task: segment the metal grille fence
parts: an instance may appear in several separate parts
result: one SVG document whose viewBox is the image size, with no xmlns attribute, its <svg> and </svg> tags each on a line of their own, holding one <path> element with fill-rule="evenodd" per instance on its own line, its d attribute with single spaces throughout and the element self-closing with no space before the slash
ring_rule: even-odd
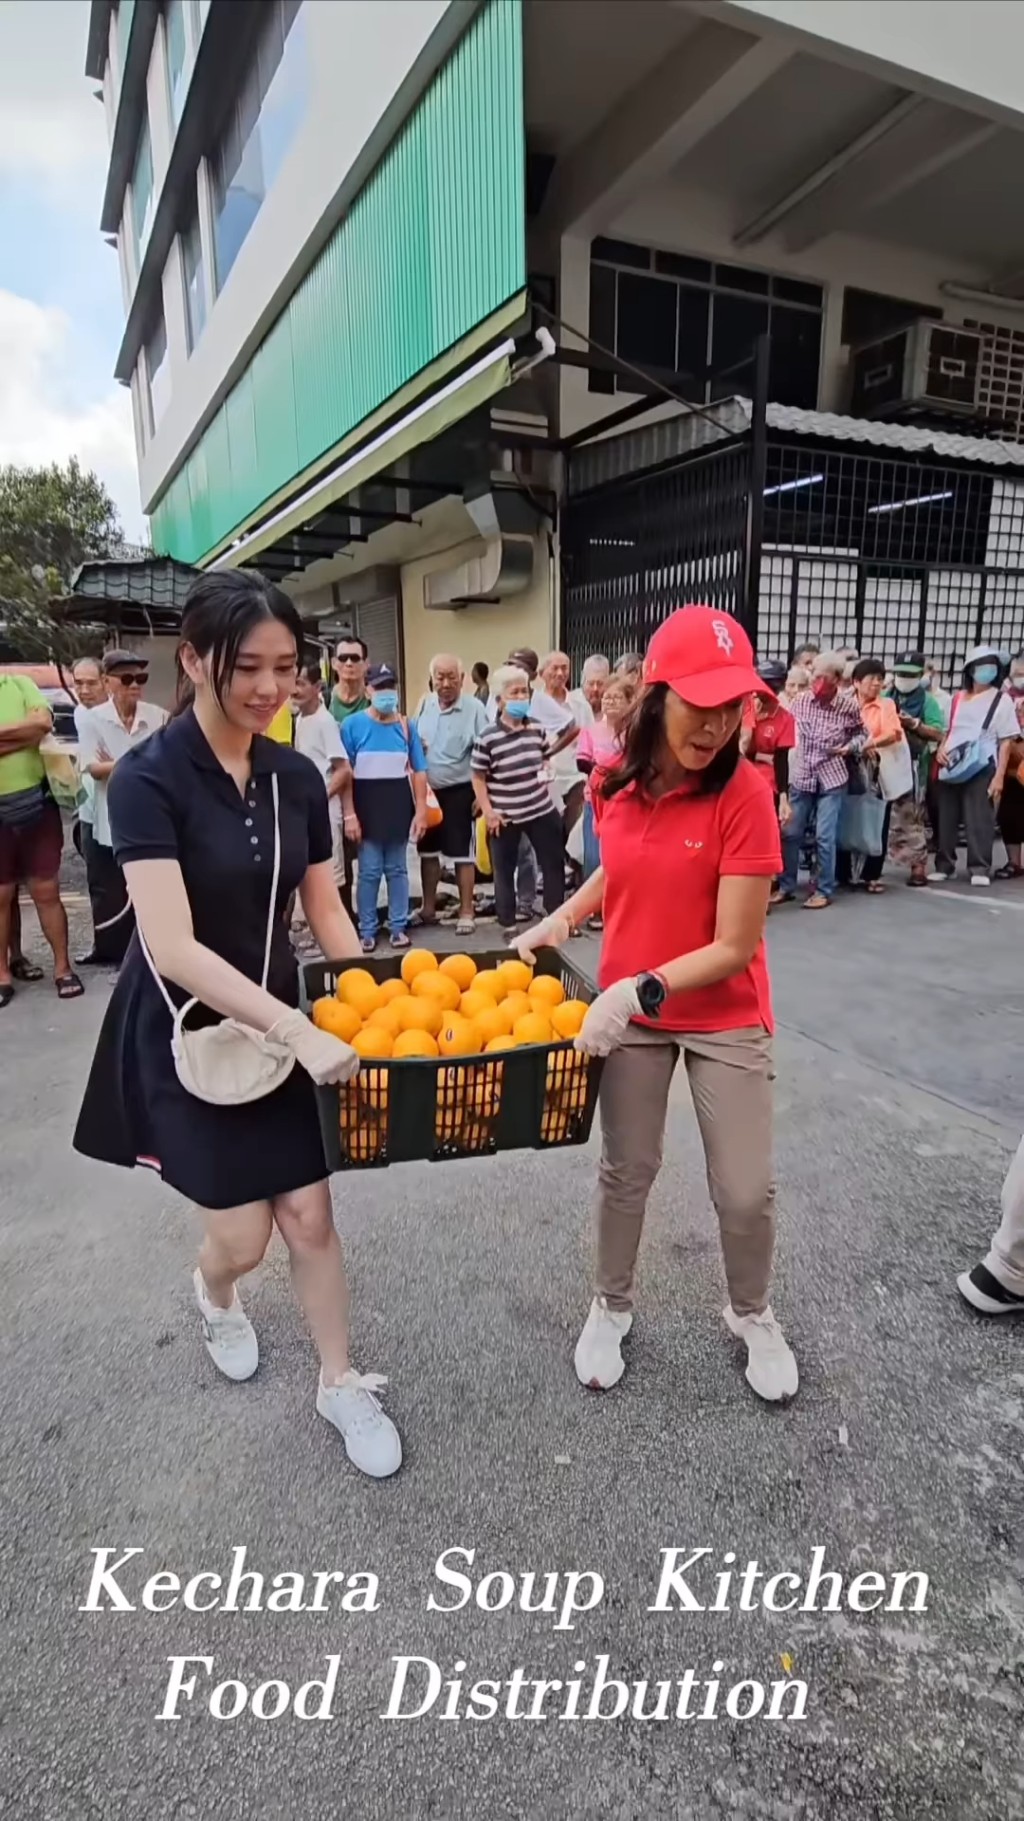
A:
<svg viewBox="0 0 1024 1821">
<path fill-rule="evenodd" d="M 789 660 L 803 642 L 852 649 L 888 662 L 905 649 L 925 650 L 947 681 L 956 680 L 967 650 L 983 641 L 1013 653 L 1024 646 L 1024 473 L 966 461 L 956 465 L 928 456 L 892 456 L 776 434 L 765 445 L 762 526 L 750 508 L 755 467 L 752 437 L 691 456 L 669 469 L 640 475 L 571 500 L 563 517 L 563 640 L 576 668 L 589 652 L 641 649 L 660 620 L 685 601 L 705 600 L 739 615 L 755 640 L 759 657 Z"/>
</svg>

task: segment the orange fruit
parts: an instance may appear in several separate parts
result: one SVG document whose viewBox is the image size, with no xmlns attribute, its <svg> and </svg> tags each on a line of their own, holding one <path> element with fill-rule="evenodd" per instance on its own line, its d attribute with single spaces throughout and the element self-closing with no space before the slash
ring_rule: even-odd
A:
<svg viewBox="0 0 1024 1821">
<path fill-rule="evenodd" d="M 489 993 L 496 1003 L 504 999 L 508 990 L 508 985 L 501 975 L 499 970 L 490 969 L 479 971 L 476 975 L 473 982 L 474 990 L 483 990 Z"/>
<path fill-rule="evenodd" d="M 352 1046 L 361 1058 L 389 1058 L 392 1054 L 395 1040 L 390 1031 L 378 1025 L 370 1024 L 363 1027 L 352 1040 Z"/>
<path fill-rule="evenodd" d="M 400 1031 L 418 1031 L 436 1037 L 445 1016 L 444 1009 L 438 1001 L 419 996 L 411 996 L 395 1002 L 395 1017 Z"/>
<path fill-rule="evenodd" d="M 462 992 L 459 1009 L 463 1016 L 474 1018 L 483 1012 L 496 1010 L 496 1006 L 492 996 L 484 989 L 472 988 Z"/>
<path fill-rule="evenodd" d="M 499 976 L 504 982 L 508 991 L 518 990 L 526 992 L 534 977 L 533 969 L 521 960 L 513 958 L 500 963 L 497 969 Z"/>
<path fill-rule="evenodd" d="M 470 956 L 462 953 L 446 956 L 439 964 L 439 971 L 454 979 L 462 992 L 469 989 L 477 973 L 477 966 Z"/>
<path fill-rule="evenodd" d="M 385 1118 L 387 1113 L 389 1078 L 387 1069 L 362 1069 L 357 1079 L 361 1106 L 364 1111 L 379 1119 Z"/>
<path fill-rule="evenodd" d="M 315 1002 L 312 1009 L 312 1019 L 317 1028 L 324 1030 L 346 1042 L 350 1043 L 361 1027 L 360 1015 L 354 1007 L 340 1002 L 334 996 L 325 996 Z"/>
<path fill-rule="evenodd" d="M 437 1081 L 437 1099 L 435 1121 L 435 1138 L 441 1142 L 452 1142 L 457 1136 L 465 1115 L 465 1108 L 461 1077 L 456 1069 L 439 1070 Z"/>
<path fill-rule="evenodd" d="M 492 1053 L 510 1050 L 516 1047 L 515 1039 L 511 1035 L 503 1034 L 494 1037 L 485 1043 L 485 1053 Z"/>
<path fill-rule="evenodd" d="M 561 1003 L 553 1006 L 550 1012 L 550 1021 L 556 1036 L 566 1039 L 574 1038 L 581 1029 L 588 1007 L 584 1002 L 577 1000 L 566 1000 Z"/>
<path fill-rule="evenodd" d="M 348 987 L 344 1002 L 357 1012 L 364 1023 L 382 1003 L 379 986 L 374 981 L 367 981 L 360 978 L 351 983 Z"/>
<path fill-rule="evenodd" d="M 441 1054 L 448 1056 L 466 1056 L 478 1054 L 481 1048 L 481 1039 L 473 1023 L 458 1013 L 454 1013 L 445 1018 L 438 1039 L 438 1047 Z"/>
<path fill-rule="evenodd" d="M 409 989 L 405 982 L 399 978 L 393 978 L 380 983 L 381 998 L 384 1003 L 389 1003 L 399 998 L 408 997 Z"/>
<path fill-rule="evenodd" d="M 370 971 L 360 967 L 351 967 L 343 970 L 339 976 L 336 987 L 336 998 L 345 1003 L 353 1003 L 360 992 L 367 987 L 377 988 L 377 983 Z"/>
<path fill-rule="evenodd" d="M 375 1118 L 362 1115 L 345 1134 L 344 1148 L 350 1161 L 357 1164 L 372 1164 L 380 1158 L 384 1147 L 386 1127 Z"/>
<path fill-rule="evenodd" d="M 414 978 L 411 988 L 412 997 L 432 999 L 437 1002 L 445 1012 L 455 1012 L 459 1008 L 461 993 L 455 981 L 449 976 L 441 974 L 439 970 L 423 971 Z"/>
<path fill-rule="evenodd" d="M 537 1008 L 552 1008 L 561 1004 L 565 998 L 565 990 L 560 980 L 551 975 L 537 975 L 532 981 L 528 989 L 528 995 Z"/>
<path fill-rule="evenodd" d="M 421 1029 L 412 1028 L 403 1030 L 396 1038 L 392 1054 L 395 1059 L 420 1058 L 436 1058 L 440 1053 L 437 1041 L 431 1034 Z"/>
<path fill-rule="evenodd" d="M 491 1119 L 495 1117 L 499 1109 L 502 1072 L 500 1065 L 492 1064 L 467 1071 L 465 1099 L 467 1108 L 480 1118 Z"/>
<path fill-rule="evenodd" d="M 364 1029 L 379 1028 L 386 1030 L 395 1038 L 403 1027 L 399 1020 L 399 1002 L 393 1000 L 389 1003 L 381 1003 L 371 1013 L 365 1022 Z"/>
<path fill-rule="evenodd" d="M 481 1041 L 482 1046 L 486 1047 L 493 1038 L 509 1036 L 509 1024 L 503 1008 L 490 1003 L 485 1009 L 475 1012 L 472 1016 L 471 1021 Z"/>
<path fill-rule="evenodd" d="M 509 992 L 503 1003 L 503 1008 L 511 1021 L 509 1028 L 513 1029 L 517 1019 L 535 1009 L 526 993 L 517 990 Z"/>
<path fill-rule="evenodd" d="M 437 957 L 430 950 L 418 949 L 410 949 L 403 957 L 401 965 L 401 977 L 404 983 L 411 988 L 413 981 L 421 974 L 438 970 Z"/>
<path fill-rule="evenodd" d="M 513 1028 L 513 1036 L 517 1045 L 550 1044 L 553 1039 L 552 1027 L 548 1019 L 539 1012 L 531 1011 L 518 1018 Z"/>
</svg>

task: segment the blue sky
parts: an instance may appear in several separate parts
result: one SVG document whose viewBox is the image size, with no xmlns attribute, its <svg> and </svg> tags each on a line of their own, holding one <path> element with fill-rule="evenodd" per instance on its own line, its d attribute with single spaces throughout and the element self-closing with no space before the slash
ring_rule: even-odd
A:
<svg viewBox="0 0 1024 1821">
<path fill-rule="evenodd" d="M 104 110 L 84 72 L 89 0 L 0 0 L 0 461 L 35 463 L 66 459 L 72 452 L 101 475 L 113 495 L 129 538 L 141 537 L 144 525 L 140 509 L 129 396 L 111 377 L 124 320 L 116 251 L 107 246 L 98 228 L 107 152 Z"/>
</svg>

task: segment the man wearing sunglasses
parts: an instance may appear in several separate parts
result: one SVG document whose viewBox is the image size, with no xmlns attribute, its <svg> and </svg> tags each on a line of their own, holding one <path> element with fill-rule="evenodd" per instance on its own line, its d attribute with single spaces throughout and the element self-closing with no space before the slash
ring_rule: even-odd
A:
<svg viewBox="0 0 1024 1821">
<path fill-rule="evenodd" d="M 134 927 L 134 919 L 121 871 L 114 857 L 107 804 L 107 785 L 118 759 L 163 726 L 168 717 L 164 709 L 143 699 L 142 692 L 150 679 L 146 662 L 125 650 L 107 651 L 102 664 L 108 699 L 83 715 L 79 749 L 80 774 L 89 776 L 94 782 L 94 816 L 91 834 L 83 828 L 83 841 L 89 843 L 87 858 L 91 886 L 96 885 L 93 900 L 95 940 L 91 955 L 82 958 L 82 963 L 118 966 L 123 959 Z"/>
<path fill-rule="evenodd" d="M 329 706 L 334 718 L 341 727 L 349 717 L 370 707 L 370 701 L 365 688 L 368 648 L 364 641 L 352 635 L 342 635 L 336 647 L 334 665 L 336 683 L 332 691 Z"/>
</svg>

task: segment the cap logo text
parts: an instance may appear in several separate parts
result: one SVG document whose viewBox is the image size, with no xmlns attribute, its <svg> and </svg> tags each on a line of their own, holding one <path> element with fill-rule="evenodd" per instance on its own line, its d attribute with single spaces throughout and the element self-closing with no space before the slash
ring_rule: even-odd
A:
<svg viewBox="0 0 1024 1821">
<path fill-rule="evenodd" d="M 731 655 L 734 647 L 734 639 L 728 626 L 724 620 L 717 619 L 712 621 L 711 628 L 719 649 L 726 655 Z"/>
</svg>

